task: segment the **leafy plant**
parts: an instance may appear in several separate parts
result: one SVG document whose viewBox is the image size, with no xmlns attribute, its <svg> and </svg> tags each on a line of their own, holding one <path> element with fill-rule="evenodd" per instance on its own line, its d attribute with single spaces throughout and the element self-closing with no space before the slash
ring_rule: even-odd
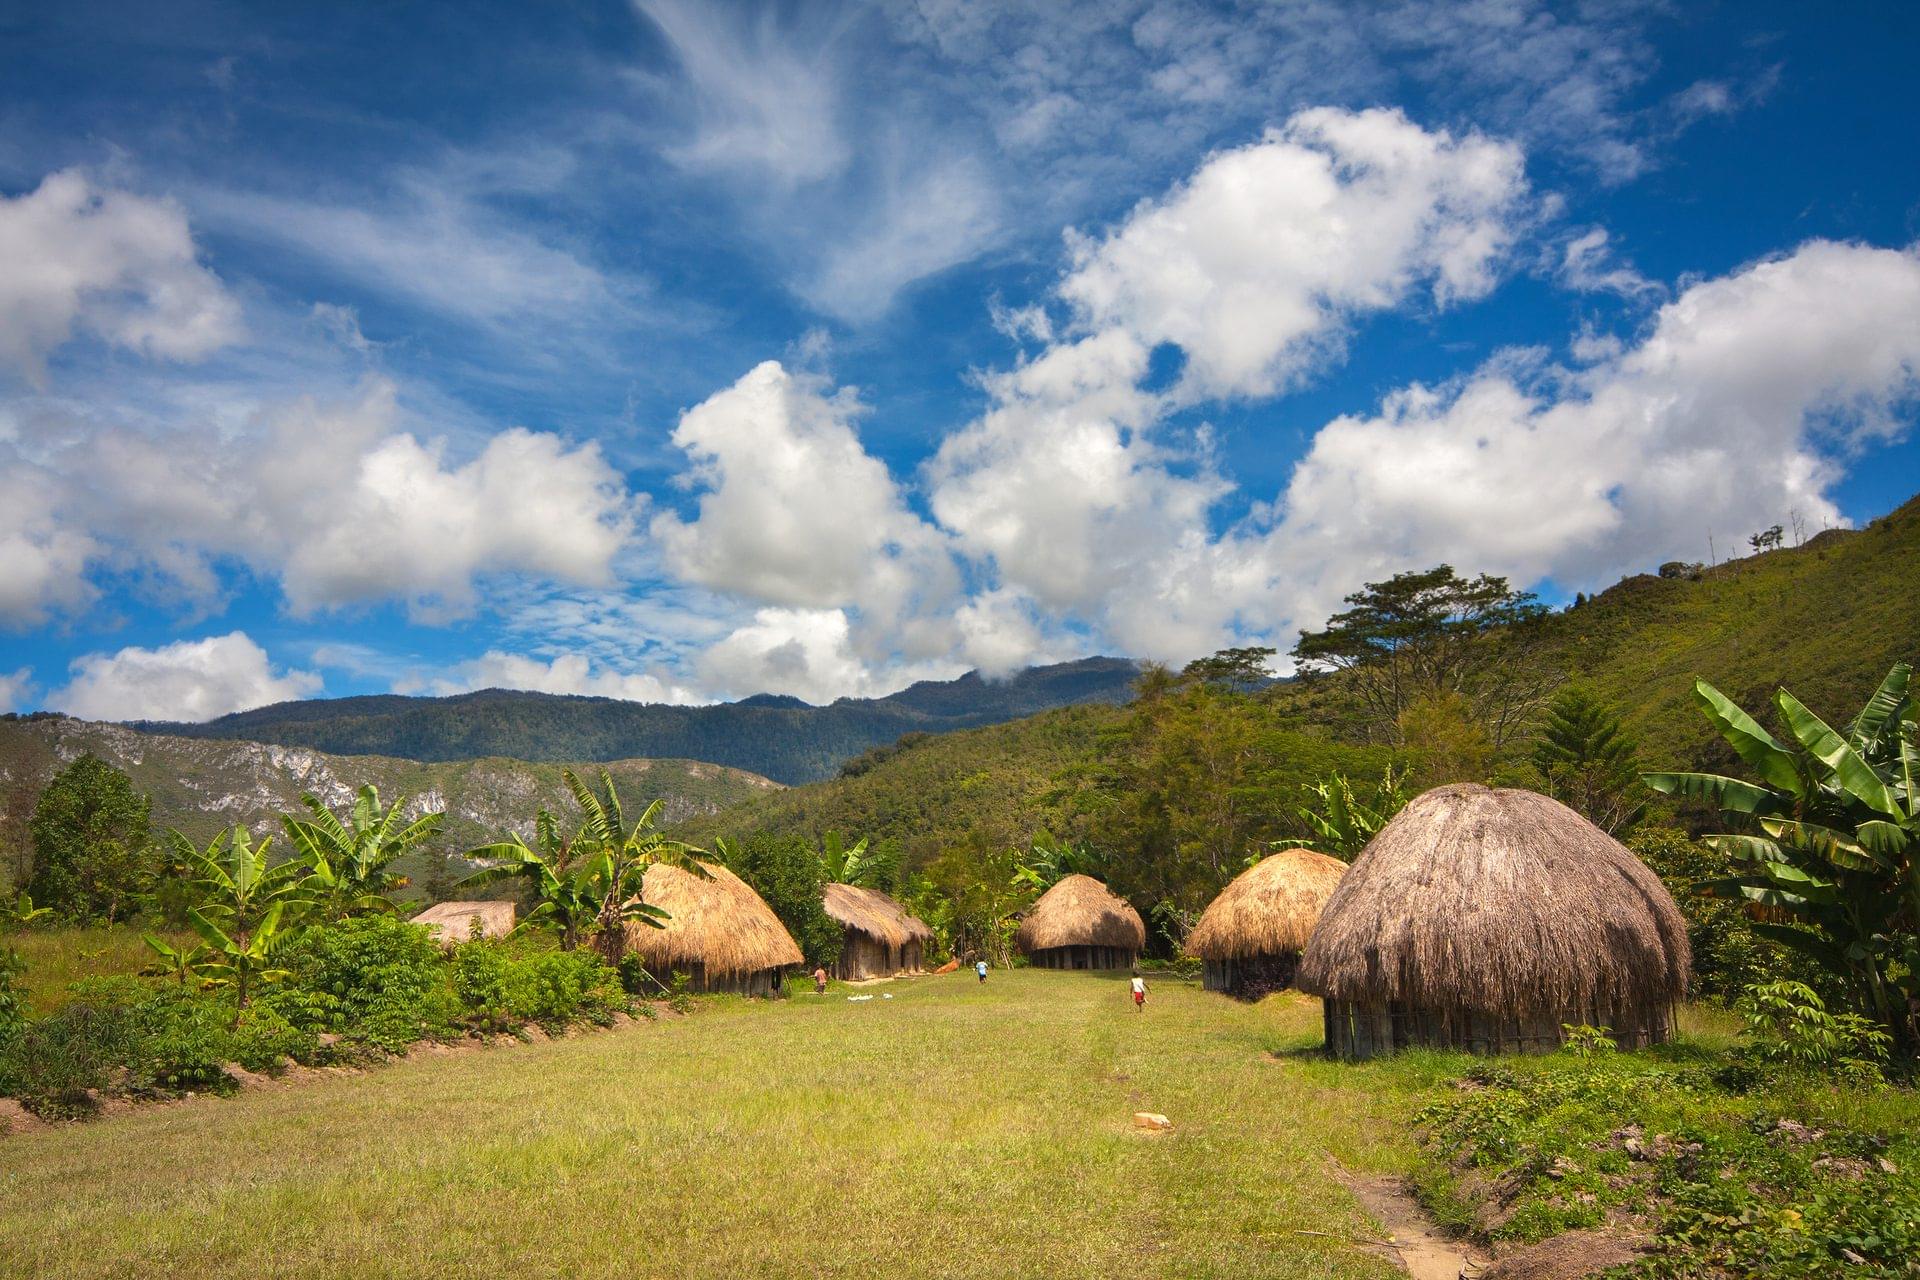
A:
<svg viewBox="0 0 1920 1280">
<path fill-rule="evenodd" d="M 128 776 L 89 753 L 81 756 L 53 777 L 39 796 L 29 822 L 33 872 L 27 886 L 34 899 L 75 920 L 118 919 L 151 885 L 158 868 L 150 830 L 150 798 L 136 790 Z"/>
<path fill-rule="evenodd" d="M 1018 862 L 1013 878 L 1015 885 L 1039 894 L 1070 875 L 1079 874 L 1105 881 L 1109 870 L 1109 860 L 1100 850 L 1084 845 L 1077 845 L 1059 839 L 1043 830 L 1032 840 L 1027 857 Z"/>
<path fill-rule="evenodd" d="M 209 957 L 195 966 L 196 974 L 209 985 L 232 987 L 235 995 L 235 1022 L 259 984 L 280 980 L 286 973 L 278 964 L 279 953 L 301 934 L 299 918 L 308 907 L 302 866 L 292 862 L 273 865 L 270 858 L 271 837 L 264 838 L 256 849 L 245 827 L 236 826 L 217 835 L 203 851 L 177 830 L 168 834 L 175 856 L 195 874 L 189 882 L 199 901 L 188 913 L 188 925 L 206 942 Z"/>
<path fill-rule="evenodd" d="M 1304 786 L 1310 801 L 1298 810 L 1300 818 L 1314 834 L 1308 838 L 1276 841 L 1272 848 L 1311 848 L 1350 861 L 1410 799 L 1406 787 L 1410 772 L 1387 765 L 1378 783 L 1362 795 L 1344 774 L 1337 772 L 1322 781 Z"/>
<path fill-rule="evenodd" d="M 11 948 L 0 948 L 0 1045 L 18 1032 L 25 1022 L 25 999 L 18 980 L 25 974 L 26 964 L 17 952 Z"/>
<path fill-rule="evenodd" d="M 0 921 L 14 928 L 24 928 L 46 920 L 53 915 L 51 907 L 36 906 L 30 892 L 22 890 L 13 904 L 0 904 Z"/>
<path fill-rule="evenodd" d="M 1609 1035 L 1610 1028 L 1587 1025 L 1563 1024 L 1565 1036 L 1562 1050 L 1581 1061 L 1590 1061 L 1617 1052 L 1617 1041 Z"/>
<path fill-rule="evenodd" d="M 462 1012 L 449 967 L 429 930 L 382 915 L 364 915 L 310 931 L 283 955 L 288 977 L 285 994 L 277 992 L 271 1006 L 296 1024 L 334 1032 L 394 1052 L 421 1038 L 446 1035 L 455 1031 Z"/>
<path fill-rule="evenodd" d="M 204 980 L 199 970 L 205 958 L 205 947 L 199 943 L 183 948 L 174 946 L 151 934 L 143 934 L 143 941 L 155 954 L 156 959 L 141 970 L 143 975 L 171 978 L 176 986 L 184 986 L 191 980 L 197 982 Z"/>
<path fill-rule="evenodd" d="M 1813 988 L 1793 980 L 1750 985 L 1736 1006 L 1745 1023 L 1744 1034 L 1751 1038 L 1761 1059 L 1818 1068 L 1848 1066 L 1854 1074 L 1878 1075 L 1880 1063 L 1885 1061 L 1892 1037 L 1858 1013 L 1831 1014 Z"/>
<path fill-rule="evenodd" d="M 1903 1057 L 1911 1059 L 1920 1045 L 1913 1010 L 1920 1005 L 1920 792 L 1920 745 L 1916 745 L 1907 663 L 1896 664 L 1843 734 L 1833 729 L 1782 688 L 1774 702 L 1794 744 L 1789 748 L 1703 679 L 1694 686 L 1697 703 L 1737 754 L 1760 777 L 1758 783 L 1703 773 L 1649 773 L 1646 783 L 1664 794 L 1710 802 L 1760 832 L 1713 835 L 1707 841 L 1736 861 L 1737 872 L 1703 888 L 1739 896 L 1785 919 L 1755 922 L 1754 931 L 1809 957 L 1845 982 L 1852 1002 L 1890 1034 Z"/>
<path fill-rule="evenodd" d="M 872 847 L 868 838 L 863 837 L 850 846 L 845 846 L 840 832 L 830 830 L 824 839 L 819 858 L 824 880 L 887 891 L 896 887 L 901 868 L 901 851 L 895 842 L 884 842 Z"/>
<path fill-rule="evenodd" d="M 403 797 L 382 812 L 377 789 L 371 784 L 361 787 L 344 823 L 313 794 L 302 795 L 302 802 L 312 817 L 285 816 L 281 821 L 287 837 L 311 871 L 307 893 L 324 919 L 338 919 L 371 911 L 391 912 L 394 906 L 386 895 L 406 885 L 406 879 L 391 871 L 392 864 L 441 831 L 444 813 L 426 813 L 407 824 L 399 816 L 408 801 Z"/>
<path fill-rule="evenodd" d="M 583 814 L 582 826 L 571 836 L 563 836 L 553 815 L 544 809 L 536 816 L 536 846 L 530 847 L 518 837 L 467 851 L 470 859 L 498 863 L 466 878 L 461 886 L 478 886 L 516 878 L 527 880 L 539 902 L 521 923 L 553 922 L 560 927 L 565 951 L 591 939 L 609 965 L 616 964 L 624 946 L 625 927 L 630 923 L 663 928 L 666 912 L 644 901 L 644 873 L 654 865 L 665 863 L 705 879 L 709 873 L 697 861 L 700 850 L 662 834 L 655 826 L 665 801 L 655 799 L 632 823 L 627 822 L 611 775 L 601 771 L 599 792 L 589 788 L 569 769 L 562 776 Z"/>
</svg>

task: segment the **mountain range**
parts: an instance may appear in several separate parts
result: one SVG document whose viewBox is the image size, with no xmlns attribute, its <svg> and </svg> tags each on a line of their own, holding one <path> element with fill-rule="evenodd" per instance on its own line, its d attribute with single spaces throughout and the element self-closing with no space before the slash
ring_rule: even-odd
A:
<svg viewBox="0 0 1920 1280">
<path fill-rule="evenodd" d="M 912 733 L 942 733 L 1009 721 L 1052 708 L 1089 702 L 1115 704 L 1127 701 L 1139 666 L 1128 658 L 1097 657 L 1024 670 L 1003 679 L 986 679 L 976 672 L 948 681 L 925 681 L 878 699 L 845 698 L 817 707 L 788 696 L 760 695 L 737 702 L 700 706 L 648 704 L 614 699 L 492 689 L 446 697 L 366 696 L 277 703 L 194 724 L 137 721 L 130 729 L 182 738 L 225 739 L 301 747 L 339 755 L 380 755 L 430 763 L 500 756 L 525 761 L 609 761 L 639 758 L 700 760 L 754 773 L 790 785 L 832 777 L 844 761 Z"/>
</svg>

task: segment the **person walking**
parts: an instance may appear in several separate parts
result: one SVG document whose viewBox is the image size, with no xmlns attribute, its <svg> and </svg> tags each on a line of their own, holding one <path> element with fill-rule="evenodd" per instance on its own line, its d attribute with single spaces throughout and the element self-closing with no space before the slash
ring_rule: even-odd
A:
<svg viewBox="0 0 1920 1280">
<path fill-rule="evenodd" d="M 1145 1003 L 1147 988 L 1145 980 L 1136 970 L 1131 977 L 1131 986 L 1132 998 L 1137 1012 L 1142 1011 Z"/>
<path fill-rule="evenodd" d="M 978 981 L 983 984 L 987 980 L 988 964 L 984 958 L 978 960 L 975 965 Z"/>
<path fill-rule="evenodd" d="M 824 995 L 827 985 L 828 975 L 823 966 L 817 966 L 812 975 L 816 988 L 816 994 Z"/>
</svg>

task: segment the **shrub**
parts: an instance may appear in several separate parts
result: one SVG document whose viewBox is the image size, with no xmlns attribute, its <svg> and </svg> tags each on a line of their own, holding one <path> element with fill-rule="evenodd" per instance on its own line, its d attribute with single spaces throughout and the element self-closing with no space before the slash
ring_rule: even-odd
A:
<svg viewBox="0 0 1920 1280">
<path fill-rule="evenodd" d="M 1693 994 L 1725 1001 L 1734 999 L 1747 985 L 1784 968 L 1797 973 L 1794 959 L 1755 933 L 1745 903 L 1702 895 L 1691 888 L 1696 884 L 1729 875 L 1731 866 L 1726 856 L 1672 828 L 1644 826 L 1630 833 L 1624 843 L 1666 882 L 1686 920 L 1694 965 Z"/>
<path fill-rule="evenodd" d="M 484 1020 L 540 1023 L 550 1028 L 582 1017 L 604 1025 L 626 1004 L 619 977 L 591 951 L 524 951 L 511 944 L 476 941 L 455 948 L 453 982 L 462 1004 Z"/>
<path fill-rule="evenodd" d="M 287 984 L 298 992 L 276 993 L 267 1002 L 270 1009 L 305 1030 L 329 1030 L 394 1052 L 421 1038 L 452 1034 L 462 1013 L 444 958 L 429 930 L 384 916 L 368 915 L 312 930 L 286 951 L 283 964 L 291 972 Z"/>
<path fill-rule="evenodd" d="M 10 948 L 0 948 L 0 1045 L 3 1045 L 23 1027 L 25 1022 L 25 996 L 17 982 L 25 970 L 25 964 L 17 952 Z"/>
<path fill-rule="evenodd" d="M 132 1060 L 140 1031 L 130 1008 L 117 1004 L 98 1005 L 76 1000 L 51 1015 L 29 1022 L 0 1048 L 0 1094 L 16 1095 L 30 1110 L 48 1119 L 70 1118 L 93 1113 L 98 1104 L 91 1091 L 106 1088 L 117 1070 Z"/>
<path fill-rule="evenodd" d="M 1891 1045 L 1891 1036 L 1866 1017 L 1852 1013 L 1832 1014 L 1819 995 L 1803 983 L 1785 980 L 1748 986 L 1736 1005 L 1746 1024 L 1743 1034 L 1751 1038 L 1754 1051 L 1763 1060 L 1813 1068 L 1834 1068 L 1855 1079 L 1878 1079 Z"/>
</svg>

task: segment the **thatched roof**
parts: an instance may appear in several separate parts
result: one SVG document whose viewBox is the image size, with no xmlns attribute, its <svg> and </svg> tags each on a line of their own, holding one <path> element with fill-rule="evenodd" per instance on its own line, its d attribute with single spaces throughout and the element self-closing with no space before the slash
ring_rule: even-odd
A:
<svg viewBox="0 0 1920 1280">
<path fill-rule="evenodd" d="M 885 893 L 867 888 L 836 882 L 825 885 L 823 901 L 825 913 L 838 923 L 871 936 L 888 946 L 897 948 L 911 942 L 927 943 L 933 940 L 932 931 L 925 923 L 908 913 L 900 903 Z"/>
<path fill-rule="evenodd" d="M 752 888 L 726 867 L 702 862 L 712 878 L 702 879 L 688 871 L 658 863 L 644 874 L 642 900 L 669 913 L 664 929 L 628 924 L 626 944 L 650 968 L 665 971 L 697 964 L 713 977 L 799 965 L 804 955 L 775 914 Z"/>
<path fill-rule="evenodd" d="M 1065 946 L 1088 945 L 1143 950 L 1145 945 L 1145 926 L 1133 907 L 1090 876 L 1075 874 L 1064 877 L 1039 898 L 1025 916 L 1016 935 L 1016 943 L 1025 954 Z"/>
<path fill-rule="evenodd" d="M 1268 855 L 1236 878 L 1211 903 L 1187 939 L 1187 951 L 1205 960 L 1224 960 L 1303 951 L 1327 901 L 1347 869 L 1347 863 L 1307 849 L 1285 849 Z"/>
<path fill-rule="evenodd" d="M 1438 788 L 1419 796 L 1375 836 L 1332 893 L 1302 960 L 1297 986 L 1316 995 L 1359 1003 L 1404 1001 L 1421 1008 L 1451 1007 L 1524 1018 L 1675 1001 L 1684 994 L 1691 972 L 1685 921 L 1661 880 L 1627 849 L 1559 802 L 1534 792 L 1465 784 Z"/>
<path fill-rule="evenodd" d="M 514 930 L 516 919 L 516 905 L 509 901 L 450 901 L 437 904 L 413 917 L 411 923 L 427 926 L 435 932 L 441 945 L 449 947 L 470 940 L 471 922 L 476 919 L 480 920 L 482 938 L 503 938 Z"/>
</svg>

